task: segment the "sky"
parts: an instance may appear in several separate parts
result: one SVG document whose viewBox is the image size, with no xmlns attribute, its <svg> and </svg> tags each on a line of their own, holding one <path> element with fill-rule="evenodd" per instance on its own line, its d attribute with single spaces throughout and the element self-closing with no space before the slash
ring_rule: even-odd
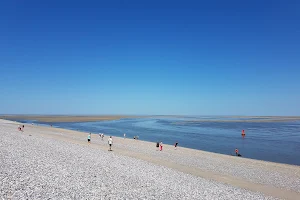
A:
<svg viewBox="0 0 300 200">
<path fill-rule="evenodd" d="M 0 113 L 7 114 L 143 114 L 197 115 L 300 115 L 300 1 L 261 0 L 243 1 L 194 1 L 158 0 L 144 1 L 138 0 L 82 1 L 44 0 L 12 0 L 0 2 Z"/>
</svg>

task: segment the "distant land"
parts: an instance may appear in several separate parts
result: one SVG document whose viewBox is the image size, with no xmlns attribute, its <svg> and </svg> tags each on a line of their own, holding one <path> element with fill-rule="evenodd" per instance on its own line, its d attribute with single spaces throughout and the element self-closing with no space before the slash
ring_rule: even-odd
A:
<svg viewBox="0 0 300 200">
<path fill-rule="evenodd" d="M 196 116 L 174 115 L 0 115 L 0 119 L 15 120 L 33 120 L 43 122 L 89 122 L 96 121 L 113 120 L 133 118 L 141 118 L 158 117 L 162 118 L 164 117 L 183 118 L 187 119 L 174 123 L 179 124 L 191 123 L 208 122 L 279 122 L 298 121 L 300 120 L 300 116 L 206 116 Z"/>
</svg>

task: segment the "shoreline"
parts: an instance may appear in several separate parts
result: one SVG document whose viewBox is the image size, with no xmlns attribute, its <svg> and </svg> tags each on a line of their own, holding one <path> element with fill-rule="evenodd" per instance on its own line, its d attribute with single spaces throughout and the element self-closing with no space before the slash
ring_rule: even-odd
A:
<svg viewBox="0 0 300 200">
<path fill-rule="evenodd" d="M 140 140 L 126 139 L 118 137 L 114 137 L 114 143 L 113 148 L 115 154 L 131 157 L 158 165 L 164 166 L 178 171 L 207 179 L 243 188 L 248 190 L 261 192 L 265 194 L 280 198 L 293 199 L 300 197 L 300 184 L 296 181 L 300 180 L 300 166 L 250 159 L 227 155 L 180 147 L 176 151 L 172 145 L 164 145 L 164 149 L 162 152 L 156 151 L 154 143 Z M 101 141 L 99 137 L 95 134 L 92 135 L 92 144 L 88 145 L 86 141 L 87 133 L 60 128 L 37 126 L 26 124 L 25 129 L 25 135 L 27 129 L 39 130 L 39 136 L 60 140 L 75 144 L 87 146 L 98 149 L 99 148 L 103 150 L 107 149 L 106 136 L 104 141 Z M 21 123 L 10 121 L 5 122 L 16 125 Z M 245 171 L 240 171 L 242 169 Z"/>
<path fill-rule="evenodd" d="M 59 129 L 63 131 L 69 130 L 70 131 L 74 131 L 82 133 L 86 133 L 90 131 L 86 131 L 76 130 L 71 129 L 52 126 L 51 127 L 51 123 L 47 122 L 41 122 L 37 123 L 33 123 L 36 125 L 47 128 L 48 127 L 54 129 Z M 260 161 L 265 162 L 278 164 L 289 165 L 293 166 L 300 167 L 300 165 L 293 164 L 289 163 L 278 162 L 267 160 L 263 160 L 254 158 L 244 157 L 239 157 L 239 158 L 252 160 L 255 161 Z M 182 148 L 199 151 L 204 153 L 205 152 L 214 154 L 227 156 L 232 157 L 237 157 L 234 155 L 234 151 L 232 154 L 218 153 L 220 152 L 206 151 L 201 149 L 185 147 L 181 146 L 181 148 Z M 31 125 L 31 123 L 24 123 L 19 121 L 7 120 L 8 121 L 9 121 L 22 124 L 26 124 Z M 157 142 L 156 141 L 142 140 L 139 139 L 139 141 L 148 142 L 153 144 Z M 123 138 L 123 137 L 112 135 L 114 137 L 119 138 Z M 91 132 L 93 136 L 94 135 L 98 135 L 98 133 L 95 133 Z M 166 144 L 166 143 L 163 145 L 167 145 L 172 146 L 172 144 Z M 131 138 L 130 138 L 126 138 L 128 139 L 135 140 Z M 2 120 L 6 120 L 4 119 L 2 119 Z M 93 121 L 88 121 L 91 122 Z M 112 118 L 111 120 L 113 120 Z M 74 121 L 73 123 L 75 123 Z M 1 118 L 0 119 L 1 121 Z"/>
</svg>

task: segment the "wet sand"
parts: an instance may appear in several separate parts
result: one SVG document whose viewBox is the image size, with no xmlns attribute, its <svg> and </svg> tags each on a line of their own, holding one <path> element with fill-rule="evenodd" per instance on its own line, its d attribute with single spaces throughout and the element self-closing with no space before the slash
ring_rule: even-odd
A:
<svg viewBox="0 0 300 200">
<path fill-rule="evenodd" d="M 186 120 L 178 122 L 174 122 L 174 124 L 183 124 L 190 123 L 209 122 L 229 122 L 237 123 L 235 122 L 254 123 L 261 123 L 280 122 L 289 122 L 300 121 L 300 117 L 279 117 L 275 116 L 271 117 L 243 117 L 239 116 L 233 117 L 222 117 L 219 119 L 202 119 Z M 248 119 L 245 119 L 246 118 Z"/>
<path fill-rule="evenodd" d="M 124 156 L 144 161 L 160 166 L 207 180 L 243 189 L 280 199 L 300 199 L 300 167 L 297 166 L 268 162 L 224 155 L 179 147 L 176 151 L 172 145 L 164 145 L 163 151 L 157 151 L 154 143 L 144 141 L 114 137 L 113 152 L 115 155 Z M 108 149 L 107 140 L 107 136 L 102 140 L 95 134 L 92 135 L 92 143 L 88 144 L 86 140 L 88 134 L 80 132 L 56 128 L 35 126 L 25 124 L 24 134 L 29 134 L 33 136 L 58 141 L 63 141 L 68 143 L 87 147 L 93 149 L 98 149 L 104 151 Z M 2 123 L 5 123 L 17 129 L 17 123 L 2 120 Z"/>
<path fill-rule="evenodd" d="M 2 116 L 0 116 L 0 118 L 10 120 L 34 120 L 42 122 L 49 122 L 47 123 L 56 122 L 90 122 L 95 121 L 112 120 L 116 120 L 124 118 L 134 118 L 143 117 L 141 116 L 136 116 L 116 115 L 109 115 L 89 116 L 71 116 L 53 115 L 51 116 L 49 115 L 4 115 Z"/>
</svg>

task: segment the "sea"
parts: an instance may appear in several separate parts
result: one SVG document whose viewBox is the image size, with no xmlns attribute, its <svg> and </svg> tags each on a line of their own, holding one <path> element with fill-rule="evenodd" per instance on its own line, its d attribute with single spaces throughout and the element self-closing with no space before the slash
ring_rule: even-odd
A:
<svg viewBox="0 0 300 200">
<path fill-rule="evenodd" d="M 264 122 L 262 118 L 258 119 L 248 118 L 243 119 L 210 117 L 148 117 L 146 118 L 130 118 L 108 121 L 86 122 L 67 122 L 51 123 L 52 126 L 66 129 L 75 130 L 96 134 L 103 133 L 106 135 L 122 137 L 126 133 L 126 138 L 133 138 L 137 136 L 142 140 L 153 142 L 154 148 L 156 142 L 162 141 L 163 143 L 172 145 L 178 141 L 179 146 L 206 151 L 230 155 L 234 155 L 237 147 L 242 157 L 267 161 L 297 165 L 300 166 L 300 121 L 278 122 Z M 37 123 L 44 126 L 49 126 L 49 123 L 40 122 L 29 120 L 18 120 L 24 123 Z M 241 135 L 243 129 L 246 135 L 244 138 Z"/>
</svg>

